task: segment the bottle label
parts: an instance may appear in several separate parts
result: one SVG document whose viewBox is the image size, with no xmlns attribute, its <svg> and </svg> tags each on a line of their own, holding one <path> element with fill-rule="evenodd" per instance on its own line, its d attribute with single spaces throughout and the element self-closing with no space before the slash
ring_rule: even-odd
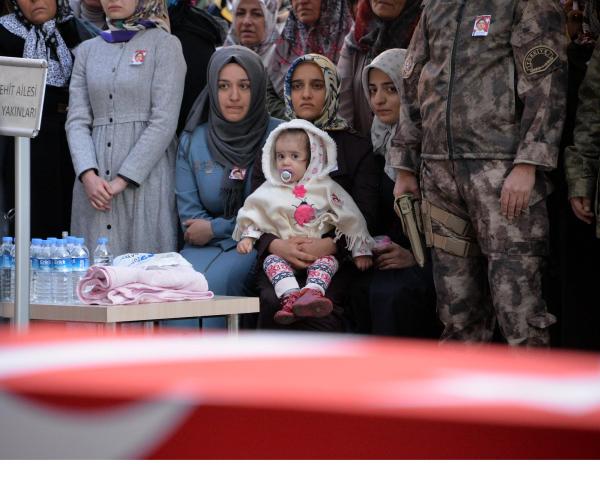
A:
<svg viewBox="0 0 600 502">
<path fill-rule="evenodd" d="M 40 270 L 47 271 L 51 271 L 52 267 L 52 260 L 49 258 L 42 258 L 39 260 L 39 264 Z"/>
<path fill-rule="evenodd" d="M 62 272 L 66 272 L 70 270 L 70 259 L 60 258 L 53 260 L 53 268 L 55 271 Z"/>
<path fill-rule="evenodd" d="M 33 258 L 32 256 L 31 261 L 31 268 L 34 270 L 39 270 L 40 268 L 40 263 L 39 265 L 40 260 L 37 258 Z"/>
</svg>

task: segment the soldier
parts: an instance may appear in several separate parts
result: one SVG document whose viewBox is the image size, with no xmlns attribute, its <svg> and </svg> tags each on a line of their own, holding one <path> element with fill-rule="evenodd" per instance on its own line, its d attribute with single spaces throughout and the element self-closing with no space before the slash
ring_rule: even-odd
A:
<svg viewBox="0 0 600 502">
<path fill-rule="evenodd" d="M 569 333 L 571 343 L 575 342 L 578 348 L 600 350 L 600 321 L 597 314 L 598 296 L 590 293 L 590 286 L 600 283 L 600 234 L 600 199 L 599 195 L 600 179 L 600 44 L 597 44 L 587 67 L 587 72 L 579 91 L 579 102 L 573 135 L 574 146 L 567 148 L 565 155 L 565 166 L 569 199 L 573 212 L 577 218 L 587 224 L 582 228 L 573 227 L 568 236 L 576 259 L 568 262 L 571 281 L 567 290 L 570 309 L 565 312 L 569 315 L 569 325 L 572 329 Z"/>
<path fill-rule="evenodd" d="M 423 194 L 423 209 L 427 240 L 432 252 L 439 314 L 445 328 L 441 339 L 455 339 L 471 342 L 486 342 L 492 339 L 496 318 L 503 335 L 510 345 L 546 346 L 549 342 L 548 327 L 557 321 L 547 310 L 541 294 L 541 269 L 543 257 L 548 253 L 548 220 L 544 198 L 552 191 L 545 172 L 556 168 L 565 111 L 567 78 L 565 20 L 557 0 L 426 0 L 421 20 L 410 45 L 404 68 L 400 123 L 391 147 L 390 165 L 397 170 L 395 196 L 409 192 L 419 195 L 418 176 Z"/>
<path fill-rule="evenodd" d="M 579 96 L 580 100 L 574 133 L 574 146 L 567 148 L 565 156 L 565 165 L 571 206 L 576 217 L 588 224 L 593 223 L 594 216 L 600 214 L 600 200 L 596 195 L 600 180 L 600 54 L 600 43 L 594 51 L 589 63 L 585 79 L 580 89 Z M 596 236 L 600 239 L 600 221 L 596 219 Z M 596 210 L 591 209 L 594 202 Z"/>
</svg>

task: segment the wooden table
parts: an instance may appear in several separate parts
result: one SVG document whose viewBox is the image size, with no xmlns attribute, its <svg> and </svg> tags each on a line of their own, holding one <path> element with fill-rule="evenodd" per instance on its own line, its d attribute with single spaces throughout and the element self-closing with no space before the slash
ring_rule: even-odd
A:
<svg viewBox="0 0 600 502">
<path fill-rule="evenodd" d="M 255 297 L 216 296 L 212 299 L 130 305 L 113 305 L 109 306 L 93 305 L 30 304 L 30 319 L 52 321 L 102 323 L 115 330 L 118 323 L 129 322 L 144 322 L 146 327 L 152 328 L 155 322 L 160 320 L 218 316 L 226 316 L 229 334 L 237 334 L 239 329 L 239 314 L 254 313 L 259 312 L 259 299 Z M 0 316 L 10 318 L 14 317 L 14 303 L 0 303 Z"/>
</svg>

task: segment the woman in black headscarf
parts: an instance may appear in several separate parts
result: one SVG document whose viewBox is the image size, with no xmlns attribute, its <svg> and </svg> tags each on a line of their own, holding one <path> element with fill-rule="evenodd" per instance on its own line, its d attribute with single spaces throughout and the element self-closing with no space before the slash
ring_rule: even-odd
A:
<svg viewBox="0 0 600 502">
<path fill-rule="evenodd" d="M 35 237 L 57 236 L 64 230 L 68 230 L 70 225 L 71 201 L 74 173 L 65 133 L 65 125 L 68 100 L 68 88 L 73 66 L 73 49 L 81 42 L 95 35 L 73 16 L 67 0 L 11 0 L 10 5 L 12 12 L 0 18 L 0 56 L 45 59 L 48 63 L 48 71 L 40 134 L 31 143 L 31 235 Z M 2 138 L 6 143 L 6 150 L 1 162 L 5 207 L 10 208 L 14 203 L 14 166 L 12 142 L 7 138 Z"/>
<path fill-rule="evenodd" d="M 236 252 L 236 242 L 231 238 L 237 213 L 250 191 L 250 182 L 256 156 L 262 149 L 268 135 L 280 122 L 268 115 L 265 104 L 266 76 L 260 57 L 250 49 L 233 45 L 213 53 L 207 69 L 207 85 L 192 108 L 184 131 L 181 136 L 176 167 L 176 190 L 178 211 L 186 243 L 181 253 L 197 270 L 206 276 L 210 288 L 215 294 L 239 296 L 245 294 L 245 284 L 256 259 L 256 253 L 242 255 Z M 221 327 L 225 325 L 203 320 L 203 326 Z"/>
</svg>

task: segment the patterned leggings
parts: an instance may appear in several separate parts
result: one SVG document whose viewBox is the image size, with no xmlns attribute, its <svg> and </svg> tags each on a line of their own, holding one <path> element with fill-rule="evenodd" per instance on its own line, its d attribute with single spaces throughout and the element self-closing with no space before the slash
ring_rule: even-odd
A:
<svg viewBox="0 0 600 502">
<path fill-rule="evenodd" d="M 280 298 L 300 289 L 298 282 L 294 274 L 294 271 L 287 261 L 276 255 L 269 255 L 265 260 L 263 266 L 264 271 L 274 287 L 276 296 Z M 307 279 L 305 287 L 317 290 L 324 294 L 331 281 L 332 277 L 338 270 L 338 262 L 334 256 L 329 255 L 319 258 L 307 268 Z"/>
</svg>

